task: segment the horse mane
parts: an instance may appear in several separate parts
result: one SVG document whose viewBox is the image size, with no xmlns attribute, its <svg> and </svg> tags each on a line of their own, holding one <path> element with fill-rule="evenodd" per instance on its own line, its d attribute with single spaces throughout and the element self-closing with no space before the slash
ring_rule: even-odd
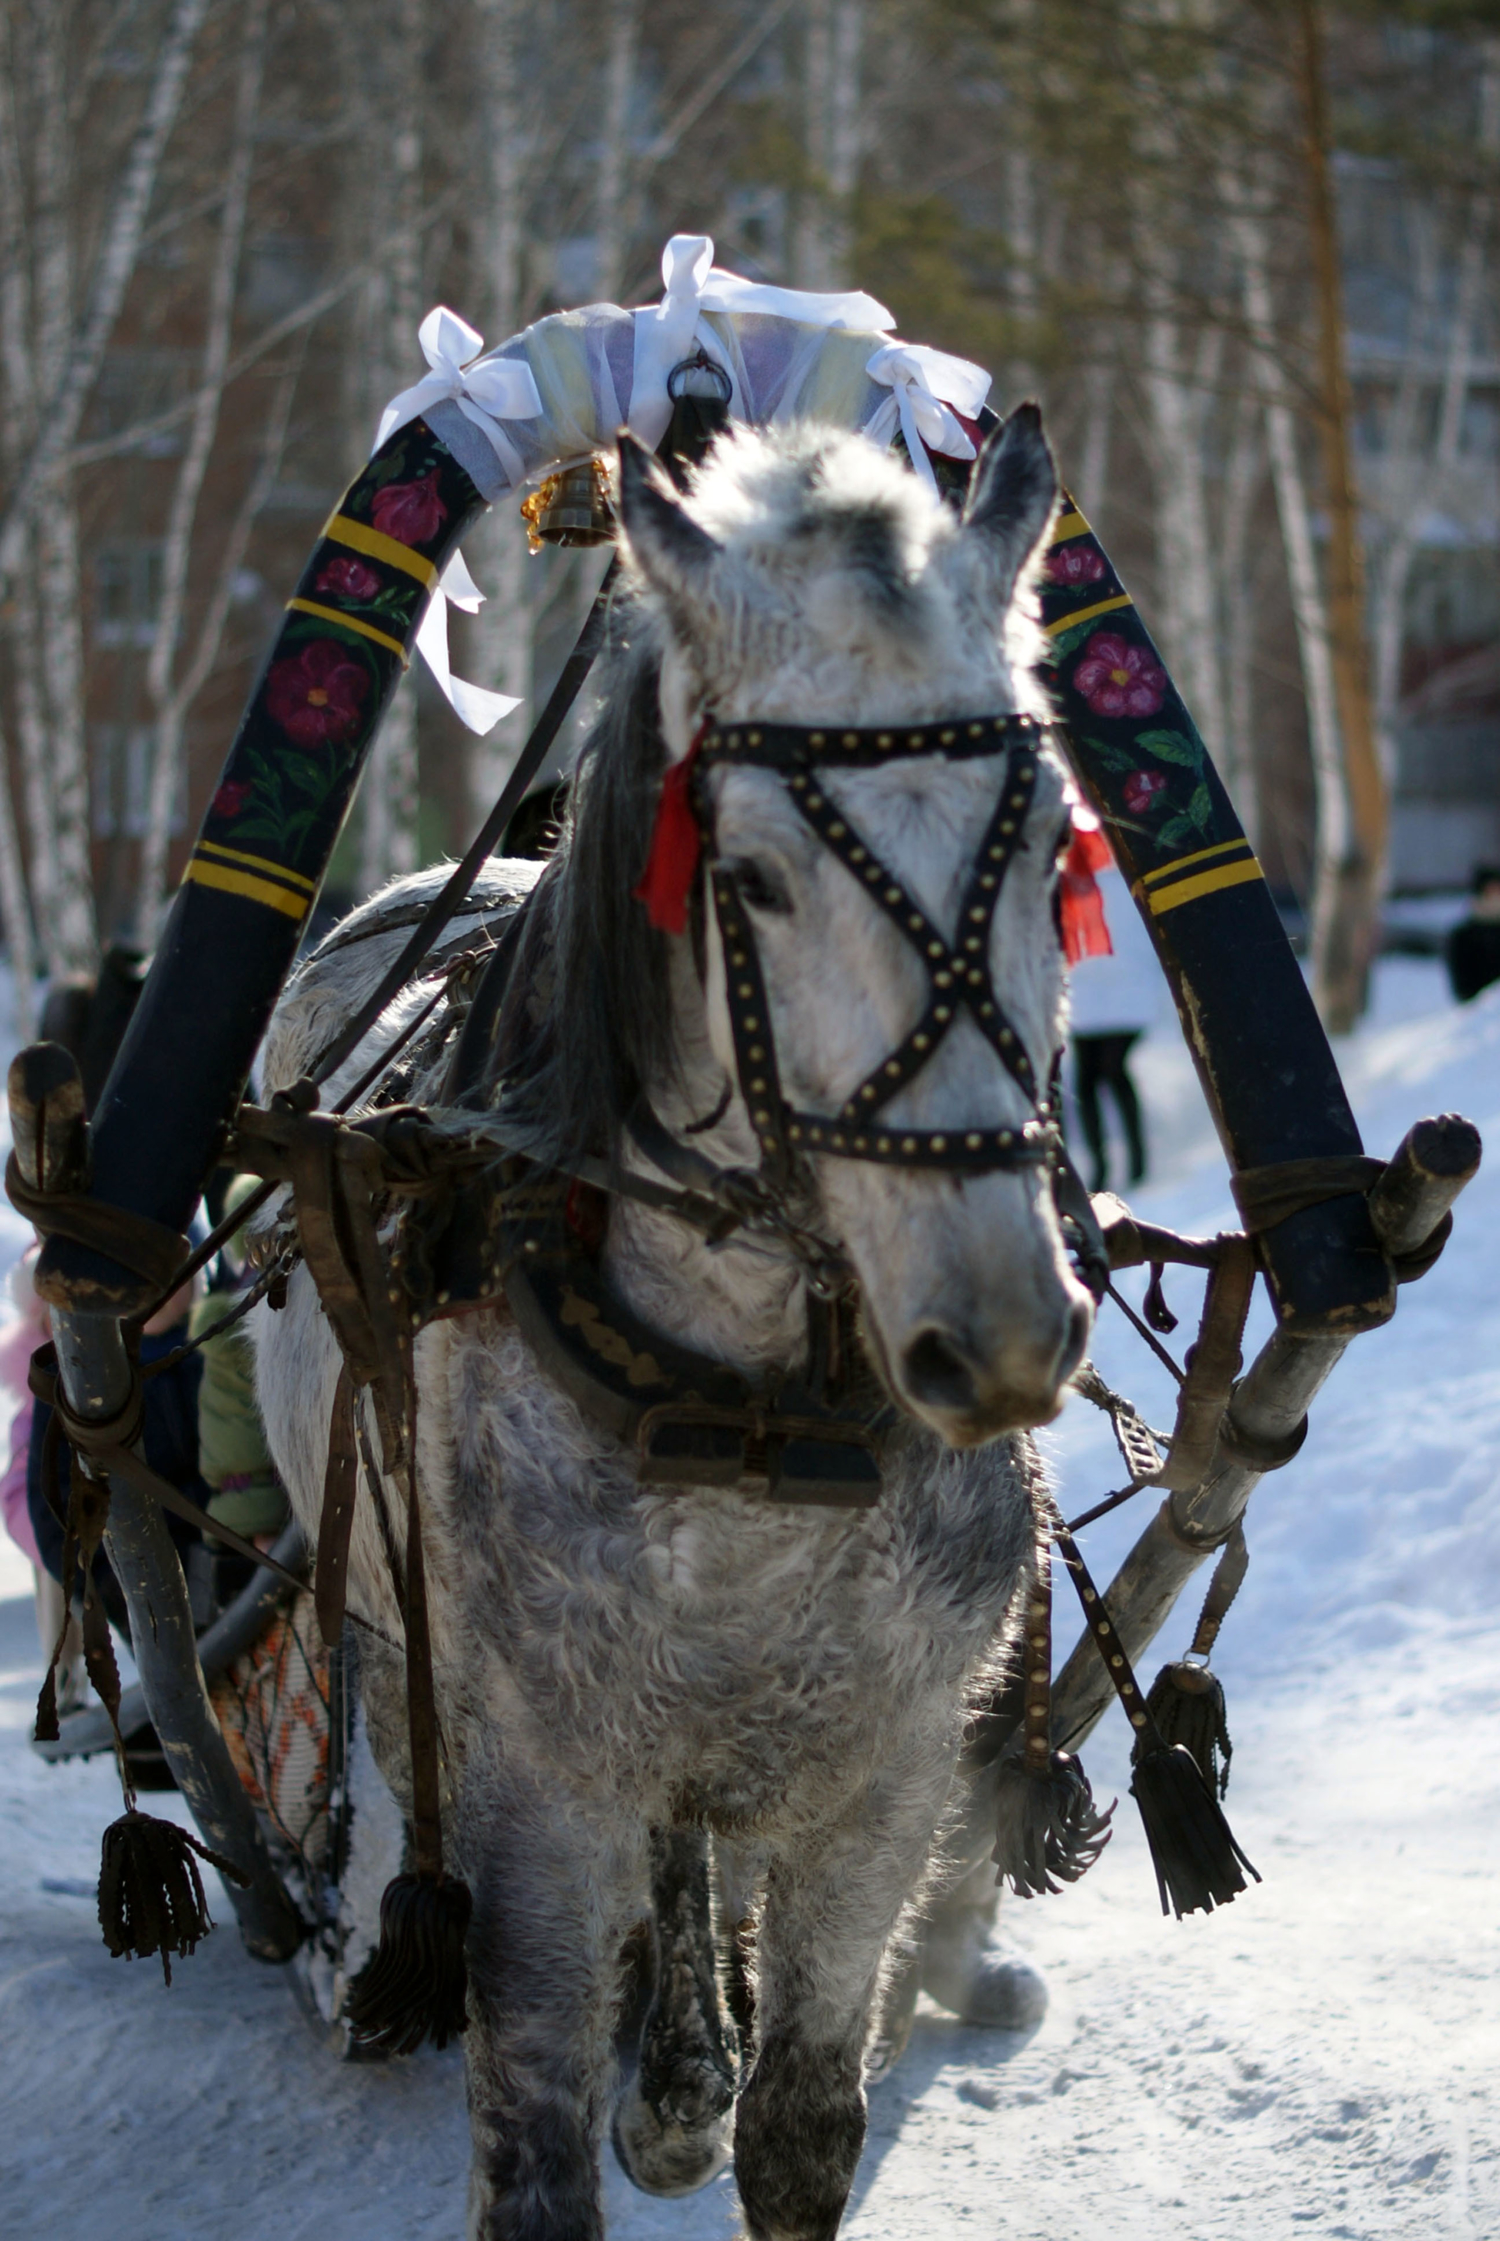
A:
<svg viewBox="0 0 1500 2241">
<path fill-rule="evenodd" d="M 621 1122 L 642 1082 L 672 1065 L 674 1054 L 667 943 L 634 896 L 649 851 L 666 751 L 659 718 L 660 647 L 644 604 L 626 594 L 614 608 L 602 676 L 602 703 L 577 762 L 560 839 L 535 892 L 519 948 L 498 1043 L 507 1055 L 502 1111 L 536 1159 L 556 1162 L 587 1152 L 613 1158 Z"/>
</svg>

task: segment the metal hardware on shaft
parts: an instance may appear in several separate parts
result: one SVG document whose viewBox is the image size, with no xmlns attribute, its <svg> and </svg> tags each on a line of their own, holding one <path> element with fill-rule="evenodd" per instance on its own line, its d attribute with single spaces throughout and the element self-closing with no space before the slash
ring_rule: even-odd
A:
<svg viewBox="0 0 1500 2241">
<path fill-rule="evenodd" d="M 1170 1614 L 1179 1594 L 1204 1559 L 1218 1550 L 1233 1532 L 1263 1471 L 1231 1459 L 1222 1440 L 1212 1470 L 1200 1488 L 1171 1494 L 1128 1554 L 1106 1594 L 1125 1654 L 1138 1661 Z M 1419 1255 L 1479 1166 L 1479 1136 L 1472 1124 L 1450 1115 L 1419 1122 L 1410 1130 L 1369 1195 L 1370 1218 L 1387 1255 Z M 1291 1443 L 1315 1398 L 1350 1342 L 1348 1335 L 1304 1336 L 1276 1331 L 1235 1390 L 1227 1418 L 1231 1436 L 1271 1449 Z M 1060 1748 L 1077 1749 L 1107 1708 L 1111 1695 L 1086 1637 L 1074 1649 L 1054 1688 L 1054 1740 Z"/>
</svg>

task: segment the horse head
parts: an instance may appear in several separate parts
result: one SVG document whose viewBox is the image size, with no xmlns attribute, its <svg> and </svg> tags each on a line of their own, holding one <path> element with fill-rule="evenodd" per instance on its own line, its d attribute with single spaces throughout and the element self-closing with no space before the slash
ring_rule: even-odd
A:
<svg viewBox="0 0 1500 2241">
<path fill-rule="evenodd" d="M 982 449 L 962 520 L 914 475 L 861 438 L 815 429 L 723 438 L 680 498 L 636 445 L 622 443 L 621 514 L 630 561 L 661 630 L 661 725 L 670 761 L 682 762 L 709 721 L 719 745 L 791 727 L 834 752 L 809 749 L 817 824 L 809 819 L 807 765 L 710 756 L 697 779 L 712 900 L 702 919 L 706 1025 L 716 1059 L 754 1107 L 732 999 L 752 949 L 769 1011 L 768 1037 L 786 1110 L 829 1121 L 815 1149 L 792 1122 L 826 1224 L 860 1279 L 868 1335 L 894 1397 L 956 1447 L 1050 1420 L 1088 1339 L 1091 1303 L 1068 1264 L 1045 1164 L 994 1164 L 988 1148 L 1035 1131 L 1063 1035 L 1064 969 L 1054 913 L 1057 855 L 1068 834 L 1064 771 L 1044 739 L 1013 726 L 969 747 L 972 719 L 1048 713 L 1034 670 L 1042 648 L 1029 583 L 1057 500 L 1056 470 L 1035 409 L 1024 406 Z M 977 893 L 989 942 L 983 991 L 997 1006 L 987 1025 L 963 998 L 964 922 Z M 975 886 L 1020 754 L 1028 777 L 990 896 Z M 873 1109 L 866 1157 L 831 1148 L 832 1126 L 863 1087 Z M 906 1048 L 888 1098 L 880 1075 L 938 1002 L 929 1055 Z M 895 744 L 887 762 L 837 750 L 871 731 Z M 921 1146 L 924 1164 L 903 1164 L 902 1143 Z M 1013 1042 L 997 1049 L 994 1017 Z"/>
</svg>

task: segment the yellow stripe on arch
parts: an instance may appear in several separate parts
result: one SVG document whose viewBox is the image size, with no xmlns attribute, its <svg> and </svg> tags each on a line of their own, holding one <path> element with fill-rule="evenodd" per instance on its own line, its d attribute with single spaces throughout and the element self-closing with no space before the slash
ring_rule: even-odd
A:
<svg viewBox="0 0 1500 2241">
<path fill-rule="evenodd" d="M 359 618 L 301 597 L 294 597 L 288 604 L 288 610 L 307 614 L 361 636 L 396 654 L 404 667 L 409 666 L 407 651 L 401 641 Z"/>
<path fill-rule="evenodd" d="M 316 891 L 315 882 L 303 875 L 272 860 L 206 840 L 199 840 L 194 853 L 246 867 L 255 872 L 284 883 L 312 897 Z"/>
<path fill-rule="evenodd" d="M 1189 866 L 1241 850 L 1249 852 L 1249 841 L 1242 835 L 1233 839 L 1181 856 L 1143 875 L 1138 885 L 1147 889 L 1178 878 Z"/>
<path fill-rule="evenodd" d="M 190 882 L 256 902 L 300 922 L 311 908 L 311 898 L 299 896 L 284 888 L 245 872 L 195 856 L 189 862 L 184 873 L 184 883 Z"/>
<path fill-rule="evenodd" d="M 1062 616 L 1056 621 L 1045 626 L 1045 635 L 1056 636 L 1101 616 L 1133 605 L 1133 601 L 1128 593 L 1122 593 L 1077 612 Z"/>
<path fill-rule="evenodd" d="M 1084 535 L 1091 534 L 1091 525 L 1079 509 L 1075 508 L 1059 517 L 1053 531 L 1051 547 Z"/>
<path fill-rule="evenodd" d="M 429 588 L 437 585 L 439 570 L 430 560 L 390 536 L 352 518 L 336 513 L 326 523 L 323 534 L 325 538 L 401 570 Z"/>
<path fill-rule="evenodd" d="M 1223 890 L 1264 878 L 1257 859 L 1250 857 L 1197 874 L 1170 886 L 1149 892 L 1147 898 L 1152 916 L 1160 916 L 1185 904 Z"/>
</svg>

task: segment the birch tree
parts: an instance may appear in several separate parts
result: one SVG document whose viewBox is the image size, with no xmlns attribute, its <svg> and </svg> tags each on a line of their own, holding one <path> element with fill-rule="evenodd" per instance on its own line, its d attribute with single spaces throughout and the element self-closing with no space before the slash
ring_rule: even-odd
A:
<svg viewBox="0 0 1500 2241">
<path fill-rule="evenodd" d="M 866 0 L 807 0 L 805 27 L 803 132 L 808 178 L 796 234 L 796 285 L 818 292 L 836 291 L 852 284 L 853 204 L 861 150 L 861 76 L 866 23 Z"/>
<path fill-rule="evenodd" d="M 1378 941 L 1378 917 L 1388 841 L 1388 790 L 1377 752 L 1365 618 L 1363 553 L 1352 449 L 1352 402 L 1345 342 L 1337 227 L 1331 171 L 1323 24 L 1319 0 L 1297 0 L 1294 70 L 1302 121 L 1303 184 L 1314 286 L 1317 383 L 1317 421 L 1328 522 L 1327 544 L 1329 649 L 1338 714 L 1348 815 L 1343 849 L 1336 860 L 1320 849 L 1323 873 L 1314 913 L 1314 988 L 1326 1023 L 1333 1031 L 1350 1031 L 1365 1008 L 1369 973 Z"/>
<path fill-rule="evenodd" d="M 46 484 L 30 528 L 36 575 L 35 629 L 39 635 L 43 737 L 31 740 L 31 753 L 38 763 L 32 789 L 49 797 L 47 841 L 52 851 L 45 932 L 47 961 L 52 972 L 88 973 L 97 961 L 90 841 L 79 535 L 73 475 L 59 464 Z M 74 353 L 74 223 L 73 128 L 68 104 L 67 17 L 44 0 L 32 7 L 31 54 L 35 115 L 33 355 L 38 386 L 34 404 L 66 397 Z M 32 447 L 20 479 L 47 446 L 52 413 L 63 408 L 51 401 L 34 421 Z"/>
<path fill-rule="evenodd" d="M 152 945 L 160 912 L 173 813 L 181 785 L 186 718 L 215 650 L 202 644 L 184 675 L 175 674 L 195 557 L 195 532 L 203 486 L 218 429 L 231 341 L 236 290 L 248 205 L 266 52 L 268 0 L 244 0 L 232 128 L 223 186 L 223 200 L 205 299 L 205 327 L 196 400 L 172 496 L 162 557 L 160 603 L 145 677 L 155 725 L 139 880 L 137 937 L 143 948 Z M 227 615 L 227 585 L 223 601 L 213 600 L 211 608 Z"/>
<path fill-rule="evenodd" d="M 1435 228 L 1418 214 L 1415 227 L 1426 248 L 1420 259 L 1416 306 L 1398 390 L 1389 419 L 1382 493 L 1387 521 L 1384 547 L 1374 555 L 1372 610 L 1376 717 L 1383 765 L 1389 781 L 1395 778 L 1397 721 L 1408 590 L 1425 512 L 1436 505 L 1462 522 L 1470 511 L 1461 457 L 1466 408 L 1480 362 L 1480 326 L 1485 313 L 1488 258 L 1494 214 L 1493 163 L 1500 150 L 1500 40 L 1490 38 L 1481 45 L 1476 142 L 1481 174 L 1463 201 L 1454 301 L 1444 322 L 1436 319 L 1438 252 L 1430 237 Z M 1421 441 L 1423 408 L 1430 398 L 1429 360 L 1438 368 L 1437 412 L 1430 441 Z"/>
<path fill-rule="evenodd" d="M 523 325 L 522 252 L 526 213 L 526 176 L 529 145 L 522 74 L 523 0 L 478 0 L 480 34 L 481 134 L 486 157 L 486 198 L 480 239 L 488 342 L 498 345 Z M 483 738 L 472 737 L 469 748 L 470 813 L 478 823 L 496 799 L 519 749 L 532 686 L 532 588 L 527 547 L 517 515 L 517 499 L 508 497 L 494 509 L 478 532 L 479 579 L 488 596 L 473 632 L 479 651 L 480 683 L 521 700 L 524 707 Z"/>
<path fill-rule="evenodd" d="M 117 183 L 108 200 L 108 213 L 86 300 L 45 392 L 37 436 L 0 510 L 0 583 L 14 578 L 23 552 L 25 530 L 74 440 L 133 274 L 164 151 L 181 104 L 196 39 L 210 0 L 176 0 L 157 46 L 143 113 Z M 68 19 L 56 0 L 30 0 L 30 12 L 44 55 L 50 41 L 62 47 Z M 65 102 L 59 120 L 66 136 L 70 125 Z"/>
<path fill-rule="evenodd" d="M 377 406 L 415 378 L 421 364 L 416 335 L 423 313 L 420 228 L 423 144 L 423 73 L 426 27 L 425 0 L 396 0 L 385 18 L 376 65 L 379 72 L 378 110 L 385 161 L 376 171 L 377 188 L 371 197 L 377 241 L 385 240 L 384 271 L 373 281 L 375 364 L 379 368 Z M 420 856 L 418 821 L 420 801 L 416 678 L 408 671 L 399 684 L 379 730 L 362 786 L 360 879 L 366 894 L 385 880 L 417 869 Z"/>
<path fill-rule="evenodd" d="M 1299 441 L 1299 419 L 1278 333 L 1269 262 L 1269 224 L 1264 209 L 1252 207 L 1246 195 L 1237 193 L 1232 224 L 1240 258 L 1245 312 L 1255 378 L 1264 408 L 1269 469 L 1276 502 L 1306 704 L 1315 806 L 1312 947 L 1315 992 L 1327 996 L 1326 962 L 1335 939 L 1342 869 L 1351 853 L 1353 826 L 1335 686 L 1328 613 L 1314 543 L 1313 507 Z"/>
</svg>

